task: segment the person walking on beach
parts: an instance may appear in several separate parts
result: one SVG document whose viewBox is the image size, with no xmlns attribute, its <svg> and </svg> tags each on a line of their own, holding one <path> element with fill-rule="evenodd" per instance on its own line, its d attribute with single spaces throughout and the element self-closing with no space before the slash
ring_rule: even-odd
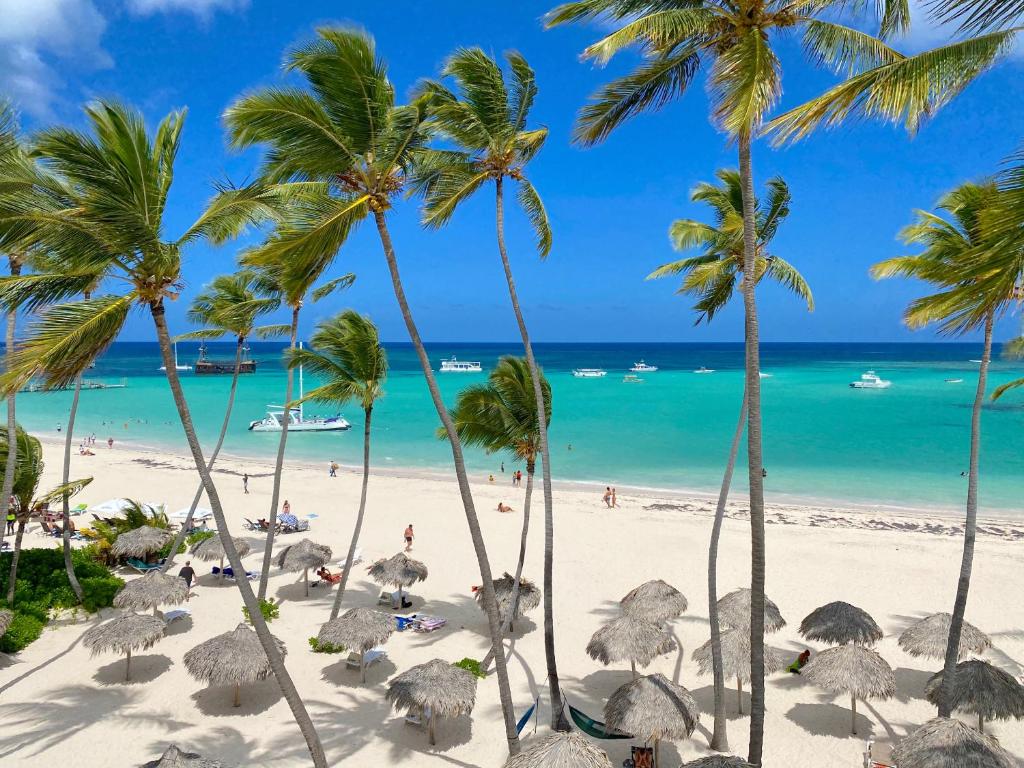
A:
<svg viewBox="0 0 1024 768">
<path fill-rule="evenodd" d="M 6 535 L 13 535 L 15 531 L 14 531 L 16 519 L 16 515 L 12 507 L 9 507 L 9 510 L 6 516 Z"/>
<path fill-rule="evenodd" d="M 339 465 L 332 459 L 329 465 L 329 477 L 337 477 L 337 469 Z"/>
<path fill-rule="evenodd" d="M 247 473 L 244 473 L 242 478 L 243 486 L 243 490 L 244 494 L 249 494 L 248 486 L 248 482 L 249 478 Z"/>
<path fill-rule="evenodd" d="M 414 537 L 413 524 L 410 523 L 404 532 L 404 538 L 406 543 L 405 552 L 411 551 Z"/>
<path fill-rule="evenodd" d="M 192 582 L 195 577 L 195 570 L 190 566 L 190 561 L 186 561 L 185 565 L 179 570 L 179 577 L 185 580 L 187 587 L 186 602 L 188 602 L 190 597 L 191 585 Z"/>
<path fill-rule="evenodd" d="M 611 507 L 616 509 L 617 505 L 617 493 L 616 488 L 612 487 L 611 492 Z"/>
<path fill-rule="evenodd" d="M 612 504 L 611 502 L 612 498 L 612 492 L 610 487 L 606 487 L 606 490 L 602 498 L 602 499 L 606 505 L 606 507 L 611 508 Z"/>
</svg>

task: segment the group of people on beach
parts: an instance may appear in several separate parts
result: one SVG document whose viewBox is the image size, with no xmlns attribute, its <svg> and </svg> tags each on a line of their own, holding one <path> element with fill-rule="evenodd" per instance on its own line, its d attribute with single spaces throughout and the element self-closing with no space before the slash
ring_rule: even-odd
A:
<svg viewBox="0 0 1024 768">
<path fill-rule="evenodd" d="M 608 486 L 602 498 L 608 508 L 618 508 L 617 499 L 617 492 L 615 487 Z"/>
</svg>

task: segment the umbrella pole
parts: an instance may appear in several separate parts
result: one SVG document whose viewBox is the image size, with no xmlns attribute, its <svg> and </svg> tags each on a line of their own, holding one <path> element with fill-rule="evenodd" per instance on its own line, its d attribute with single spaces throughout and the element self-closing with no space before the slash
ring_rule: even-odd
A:
<svg viewBox="0 0 1024 768">
<path fill-rule="evenodd" d="M 654 768 L 659 768 L 659 739 L 654 739 Z"/>
<path fill-rule="evenodd" d="M 636 669 L 635 660 L 631 659 L 631 667 L 632 677 L 634 680 L 637 679 L 637 673 Z"/>
<path fill-rule="evenodd" d="M 400 584 L 398 585 L 399 601 L 399 609 L 403 606 L 405 601 L 403 596 L 402 585 Z"/>
<path fill-rule="evenodd" d="M 856 696 L 851 695 L 851 710 L 852 714 L 851 719 L 851 731 L 852 735 L 857 735 L 856 720 L 857 715 L 856 706 Z"/>
<path fill-rule="evenodd" d="M 737 697 L 738 713 L 742 715 L 743 714 L 742 701 L 742 694 L 743 690 L 742 685 L 742 680 L 738 675 L 737 680 Z"/>
<path fill-rule="evenodd" d="M 221 582 L 223 582 L 224 576 L 224 557 L 220 557 L 220 567 L 219 578 Z"/>
<path fill-rule="evenodd" d="M 126 669 L 125 680 L 126 682 L 131 680 L 131 671 L 130 667 L 131 663 L 131 651 L 129 648 L 126 652 Z"/>
<path fill-rule="evenodd" d="M 436 745 L 435 733 L 434 724 L 434 715 L 432 710 L 428 718 L 428 740 L 431 745 Z"/>
<path fill-rule="evenodd" d="M 308 568 L 303 570 L 303 575 L 305 587 L 305 596 L 308 597 L 309 595 L 308 569 Z"/>
<path fill-rule="evenodd" d="M 360 651 L 360 661 L 361 679 L 361 683 L 365 684 L 366 680 L 365 651 Z"/>
<path fill-rule="evenodd" d="M 240 683 L 236 681 L 234 690 L 233 707 L 240 707 Z"/>
<path fill-rule="evenodd" d="M 980 713 L 978 716 L 978 728 L 980 733 L 984 734 L 984 721 L 983 717 Z"/>
</svg>

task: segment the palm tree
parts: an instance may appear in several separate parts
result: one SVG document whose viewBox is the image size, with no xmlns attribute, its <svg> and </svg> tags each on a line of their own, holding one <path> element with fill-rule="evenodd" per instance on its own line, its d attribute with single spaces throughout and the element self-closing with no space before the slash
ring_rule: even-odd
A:
<svg viewBox="0 0 1024 768">
<path fill-rule="evenodd" d="M 431 365 L 407 300 L 387 222 L 394 200 L 402 194 L 428 140 L 425 96 L 401 106 L 395 104 L 394 88 L 388 79 L 386 65 L 376 54 L 374 42 L 366 32 L 334 27 L 321 27 L 313 41 L 291 52 L 285 68 L 302 76 L 310 88 L 264 88 L 240 99 L 226 111 L 226 119 L 234 146 L 241 148 L 262 144 L 268 148 L 253 197 L 272 195 L 289 200 L 295 211 L 294 224 L 265 246 L 270 253 L 297 259 L 309 253 L 334 254 L 354 226 L 372 214 L 399 305 L 437 412 L 449 436 L 460 492 L 483 583 L 483 600 L 496 659 L 499 690 L 510 753 L 518 753 L 519 745 L 505 662 L 501 652 L 501 631 L 488 559 L 464 464 L 461 443 L 440 394 Z"/>
<path fill-rule="evenodd" d="M 901 232 L 903 242 L 925 248 L 919 255 L 897 257 L 874 265 L 871 273 L 877 278 L 900 276 L 923 280 L 937 287 L 937 293 L 914 300 L 905 312 L 905 323 L 916 329 L 936 322 L 941 333 L 958 335 L 982 329 L 984 344 L 971 420 L 970 447 L 963 555 L 950 627 L 939 699 L 939 716 L 949 717 L 962 628 L 972 573 L 979 491 L 979 451 L 981 431 L 981 415 L 991 354 L 994 322 L 1020 297 L 1024 278 L 1024 256 L 1019 249 L 1007 254 L 998 239 L 993 241 L 988 225 L 988 215 L 999 194 L 995 183 L 963 184 L 945 195 L 936 206 L 945 216 L 918 210 L 916 221 Z"/>
<path fill-rule="evenodd" d="M 165 301 L 176 298 L 181 289 L 181 250 L 193 241 L 205 237 L 224 239 L 256 217 L 270 214 L 269 204 L 257 204 L 255 190 L 223 191 L 190 228 L 176 240 L 163 240 L 163 218 L 185 115 L 179 111 L 164 117 L 151 137 L 140 112 L 114 101 L 96 101 L 85 108 L 89 132 L 56 127 L 35 136 L 34 151 L 49 170 L 63 178 L 71 193 L 71 206 L 44 207 L 31 195 L 7 201 L 0 208 L 0 224 L 23 221 L 31 223 L 25 244 L 62 254 L 68 262 L 69 273 L 0 279 L 0 301 L 9 307 L 22 305 L 32 297 L 53 305 L 58 298 L 82 293 L 99 272 L 117 278 L 123 292 L 50 306 L 38 316 L 30 335 L 13 355 L 0 383 L 6 395 L 16 390 L 31 376 L 41 376 L 47 386 L 68 386 L 116 337 L 132 309 L 147 310 L 154 324 L 169 384 L 185 435 L 205 487 L 229 563 L 239 573 L 243 567 L 232 542 L 217 490 L 212 481 L 177 374 L 165 314 Z M 316 731 L 265 622 L 248 581 L 241 579 L 235 581 L 279 684 L 306 741 L 315 767 L 326 768 L 326 760 Z"/>
<path fill-rule="evenodd" d="M 420 90 L 429 97 L 432 123 L 459 148 L 431 153 L 421 165 L 420 183 L 426 194 L 424 221 L 430 227 L 440 227 L 449 221 L 459 205 L 488 184 L 494 182 L 497 244 L 510 298 L 523 343 L 537 411 L 543 407 L 542 377 L 537 365 L 512 272 L 504 236 L 504 195 L 506 180 L 515 184 L 517 201 L 534 227 L 541 259 L 549 254 L 552 238 L 546 211 L 538 193 L 525 175 L 525 168 L 544 145 L 548 132 L 546 128 L 527 129 L 529 113 L 538 90 L 533 70 L 523 56 L 515 51 L 505 54 L 511 76 L 508 85 L 499 63 L 478 48 L 457 50 L 447 61 L 441 74 L 455 81 L 455 92 L 439 82 L 428 81 Z M 542 460 L 542 478 L 545 507 L 544 620 L 546 662 L 553 729 L 568 730 L 561 699 L 554 640 L 553 591 L 553 504 L 547 422 L 539 423 L 539 450 Z"/>
<path fill-rule="evenodd" d="M 697 324 L 710 321 L 734 296 L 737 279 L 744 276 L 743 205 L 741 181 L 737 170 L 724 169 L 717 172 L 719 184 L 703 182 L 691 192 L 691 201 L 706 203 L 712 210 L 714 224 L 709 224 L 689 219 L 678 219 L 670 226 L 670 238 L 675 249 L 682 251 L 701 248 L 700 254 L 663 265 L 653 272 L 648 279 L 684 274 L 683 282 L 678 292 L 696 298 Z M 716 509 L 709 546 L 708 567 L 709 614 L 715 698 L 714 726 L 710 747 L 716 751 L 729 751 L 725 707 L 725 684 L 717 601 L 717 556 L 725 509 L 747 413 L 747 399 L 744 391 L 739 418 L 733 437 Z M 813 299 L 809 286 L 793 266 L 767 250 L 781 223 L 789 215 L 791 198 L 787 184 L 779 176 L 767 181 L 767 198 L 756 203 L 755 220 L 757 250 L 754 285 L 766 277 L 784 286 L 806 301 L 809 312 L 813 310 Z"/>
<path fill-rule="evenodd" d="M 178 339 L 189 338 L 207 340 L 233 334 L 236 342 L 235 360 L 225 413 L 218 439 L 207 464 L 207 470 L 211 471 L 223 444 L 232 413 L 246 340 L 253 335 L 275 335 L 281 331 L 279 326 L 256 328 L 255 323 L 260 316 L 276 310 L 281 302 L 275 297 L 260 296 L 256 289 L 257 276 L 253 270 L 242 269 L 235 273 L 216 277 L 193 301 L 187 317 L 191 322 L 205 327 L 200 330 L 180 335 Z M 180 547 L 191 526 L 192 519 L 205 488 L 200 482 L 186 516 L 161 570 L 165 573 L 169 570 Z"/>
<path fill-rule="evenodd" d="M 387 375 L 388 364 L 386 352 L 380 342 L 377 328 L 369 318 L 351 310 L 345 311 L 319 324 L 311 339 L 312 349 L 293 349 L 285 356 L 289 370 L 302 366 L 326 379 L 326 383 L 312 390 L 293 404 L 311 401 L 339 406 L 355 401 L 361 405 L 364 413 L 363 456 L 363 473 L 359 507 L 346 559 L 346 563 L 333 604 L 330 619 L 338 617 L 353 562 L 364 518 L 367 496 L 370 465 L 370 441 L 372 412 L 376 402 L 383 396 L 383 385 Z"/>
</svg>

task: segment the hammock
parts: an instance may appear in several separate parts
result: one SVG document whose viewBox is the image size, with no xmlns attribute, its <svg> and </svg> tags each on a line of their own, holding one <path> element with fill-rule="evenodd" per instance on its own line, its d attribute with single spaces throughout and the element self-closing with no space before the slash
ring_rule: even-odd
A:
<svg viewBox="0 0 1024 768">
<path fill-rule="evenodd" d="M 600 739 L 631 739 L 635 737 L 614 729 L 609 729 L 604 723 L 594 719 L 567 703 L 568 708 L 572 719 L 578 728 L 588 735 Z"/>
<path fill-rule="evenodd" d="M 539 696 L 520 719 L 516 725 L 517 734 L 521 734 L 521 733 L 528 722 L 537 710 L 539 703 Z"/>
</svg>

